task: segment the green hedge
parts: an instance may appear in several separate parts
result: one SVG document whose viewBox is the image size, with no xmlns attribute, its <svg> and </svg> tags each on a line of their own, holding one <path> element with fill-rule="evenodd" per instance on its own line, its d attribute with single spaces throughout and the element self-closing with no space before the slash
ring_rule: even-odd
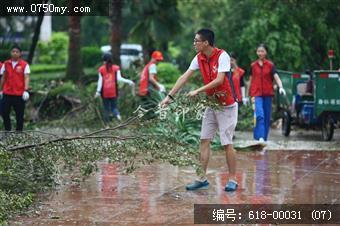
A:
<svg viewBox="0 0 340 226">
<path fill-rule="evenodd" d="M 157 76 L 161 83 L 163 83 L 174 84 L 178 78 L 181 74 L 178 68 L 174 64 L 165 62 L 163 63 L 159 63 L 157 67 Z"/>
<path fill-rule="evenodd" d="M 99 64 L 101 64 L 102 58 L 102 54 L 101 49 L 95 46 L 87 46 L 89 47 L 85 47 L 81 48 L 82 61 L 84 66 L 87 67 L 94 67 Z"/>
<path fill-rule="evenodd" d="M 69 41 L 69 38 L 66 32 L 54 32 L 50 41 L 49 42 L 45 42 L 39 41 L 38 44 L 38 49 L 39 55 L 38 62 L 43 64 L 47 64 L 56 63 L 65 64 L 67 61 L 67 53 Z"/>
<path fill-rule="evenodd" d="M 66 69 L 66 64 L 35 64 L 30 66 L 31 72 L 31 74 L 48 73 L 54 72 L 58 72 L 65 71 Z"/>
</svg>

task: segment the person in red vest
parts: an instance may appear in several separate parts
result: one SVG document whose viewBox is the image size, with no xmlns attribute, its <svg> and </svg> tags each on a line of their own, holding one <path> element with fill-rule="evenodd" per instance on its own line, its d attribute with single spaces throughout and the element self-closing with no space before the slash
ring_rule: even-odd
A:
<svg viewBox="0 0 340 226">
<path fill-rule="evenodd" d="M 6 131 L 11 131 L 11 127 L 10 114 L 11 109 L 13 106 L 16 116 L 16 131 L 22 131 L 23 129 L 24 117 L 25 103 L 29 98 L 28 87 L 29 89 L 29 77 L 30 71 L 29 64 L 25 61 L 21 59 L 21 49 L 18 45 L 14 45 L 11 49 L 11 59 L 4 62 L 0 70 L 1 79 L 0 88 L 3 91 L 0 91 L 0 95 L 3 99 L 3 115 L 4 126 Z"/>
<path fill-rule="evenodd" d="M 1 97 L 0 102 L 0 114 L 2 117 L 3 107 L 3 101 Z M 1 61 L 0 62 L 0 71 L 2 67 L 2 65 L 3 65 Z M 0 73 L 0 82 L 2 77 L 2 76 Z"/>
<path fill-rule="evenodd" d="M 118 89 L 118 82 L 123 82 L 128 84 L 134 88 L 134 82 L 128 79 L 123 78 L 121 75 L 120 66 L 112 64 L 112 55 L 109 53 L 105 53 L 103 56 L 104 63 L 99 69 L 97 88 L 96 95 L 95 93 L 95 98 L 101 96 L 103 101 L 104 111 L 104 120 L 107 124 L 110 120 L 110 116 L 112 113 L 117 120 L 121 120 L 121 117 L 117 107 Z"/>
<path fill-rule="evenodd" d="M 254 139 L 259 141 L 259 143 L 266 144 L 268 137 L 270 125 L 272 99 L 274 95 L 273 83 L 274 79 L 279 88 L 279 93 L 282 95 L 287 95 L 284 89 L 281 81 L 277 73 L 276 68 L 273 62 L 267 59 L 267 54 L 268 50 L 265 44 L 261 44 L 256 48 L 258 59 L 251 64 L 250 79 L 250 83 L 249 94 L 254 100 L 255 104 L 254 114 L 255 122 L 255 126 L 253 131 Z"/>
<path fill-rule="evenodd" d="M 245 106 L 248 102 L 248 98 L 245 95 L 245 91 L 244 78 L 245 70 L 239 67 L 237 63 L 237 57 L 235 53 L 231 53 L 230 56 L 231 67 L 232 73 L 233 85 L 234 83 L 236 97 L 239 104 L 240 105 L 244 104 Z"/>
<path fill-rule="evenodd" d="M 152 52 L 150 61 L 144 68 L 140 76 L 139 91 L 139 95 L 141 98 L 142 105 L 146 108 L 152 108 L 153 105 L 150 103 L 149 99 L 151 94 L 153 90 L 157 90 L 161 92 L 166 92 L 165 88 L 162 84 L 158 82 L 157 75 L 157 64 L 161 61 L 163 61 L 163 56 L 161 52 L 156 50 Z"/>
<path fill-rule="evenodd" d="M 206 172 L 211 151 L 210 144 L 214 137 L 218 128 L 219 130 L 220 139 L 226 153 L 226 159 L 229 171 L 229 179 L 224 188 L 225 191 L 235 191 L 238 185 L 236 179 L 236 167 L 235 152 L 233 148 L 232 138 L 234 133 L 237 122 L 238 109 L 238 105 L 235 101 L 235 96 L 232 91 L 232 79 L 229 80 L 227 75 L 230 71 L 230 58 L 227 52 L 214 46 L 214 32 L 208 29 L 202 29 L 197 31 L 193 43 L 195 48 L 198 53 L 193 59 L 188 69 L 184 74 L 180 76 L 176 83 L 169 93 L 166 98 L 162 100 L 161 105 L 163 107 L 167 106 L 183 85 L 187 83 L 188 79 L 193 76 L 195 71 L 199 69 L 202 75 L 204 85 L 201 87 L 188 93 L 188 97 L 192 97 L 202 92 L 209 96 L 215 96 L 221 105 L 223 110 L 215 110 L 209 107 L 206 108 L 202 121 L 201 135 L 200 140 L 200 160 L 205 173 Z M 206 174 L 185 187 L 187 190 L 206 189 L 209 185 Z"/>
</svg>

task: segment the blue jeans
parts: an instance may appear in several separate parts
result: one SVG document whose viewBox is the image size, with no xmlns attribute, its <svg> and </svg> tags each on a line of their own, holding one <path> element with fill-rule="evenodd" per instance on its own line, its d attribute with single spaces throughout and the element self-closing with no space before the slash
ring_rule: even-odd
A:
<svg viewBox="0 0 340 226">
<path fill-rule="evenodd" d="M 272 97 L 270 96 L 257 96 L 259 97 L 255 97 L 255 117 L 256 121 L 255 126 L 253 133 L 255 141 L 256 140 L 260 140 L 258 139 L 263 138 L 266 142 L 268 137 L 270 125 L 271 111 L 272 101 Z"/>
<path fill-rule="evenodd" d="M 106 123 L 110 121 L 110 116 L 112 113 L 115 118 L 120 114 L 117 108 L 117 98 L 102 98 L 104 107 L 104 119 L 105 123 Z"/>
<path fill-rule="evenodd" d="M 3 109 L 3 98 L 1 98 L 0 101 L 0 114 L 2 117 Z"/>
</svg>

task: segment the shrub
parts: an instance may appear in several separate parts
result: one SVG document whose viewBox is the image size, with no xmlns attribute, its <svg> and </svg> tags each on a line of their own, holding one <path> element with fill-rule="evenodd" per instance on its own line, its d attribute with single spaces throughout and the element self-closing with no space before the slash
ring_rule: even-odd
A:
<svg viewBox="0 0 340 226">
<path fill-rule="evenodd" d="M 253 127 L 254 122 L 253 113 L 254 115 L 252 107 L 249 105 L 241 105 L 243 106 L 239 106 L 239 110 L 238 121 L 236 129 L 238 131 L 251 131 Z"/>
<path fill-rule="evenodd" d="M 58 72 L 65 71 L 66 69 L 66 64 L 35 64 L 30 66 L 31 72 L 31 74 L 46 73 L 54 72 Z"/>
<path fill-rule="evenodd" d="M 98 47 L 94 46 L 87 46 L 89 47 L 85 47 L 81 48 L 82 61 L 85 67 L 94 67 L 100 63 L 101 62 L 102 54 L 101 50 Z"/>
<path fill-rule="evenodd" d="M 76 86 L 71 82 L 67 82 L 55 88 L 50 91 L 50 96 L 55 97 L 59 95 L 70 95 L 75 94 L 79 91 L 76 90 Z"/>
<path fill-rule="evenodd" d="M 48 42 L 43 42 L 39 41 L 38 44 L 39 57 L 38 60 L 39 63 L 52 64 L 50 63 L 59 64 L 65 64 L 67 60 L 67 52 L 69 40 L 68 35 L 64 32 L 56 32 L 52 34 L 52 39 Z"/>
<path fill-rule="evenodd" d="M 157 76 L 160 81 L 160 82 L 165 83 L 171 84 L 175 83 L 179 76 L 180 76 L 180 72 L 177 67 L 173 64 L 169 63 L 159 63 L 157 67 L 158 70 L 157 75 Z"/>
</svg>

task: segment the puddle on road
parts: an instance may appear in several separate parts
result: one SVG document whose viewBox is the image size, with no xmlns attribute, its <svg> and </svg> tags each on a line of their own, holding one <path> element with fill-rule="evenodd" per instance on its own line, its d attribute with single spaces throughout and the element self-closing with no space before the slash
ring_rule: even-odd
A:
<svg viewBox="0 0 340 226">
<path fill-rule="evenodd" d="M 209 166 L 208 177 L 210 184 L 209 190 L 191 192 L 185 191 L 185 184 L 195 179 L 194 169 L 188 168 L 180 168 L 165 164 L 156 164 L 142 167 L 131 175 L 120 174 L 117 165 L 105 163 L 100 163 L 100 171 L 95 175 L 89 178 L 78 186 L 70 185 L 64 186 L 52 192 L 48 199 L 42 202 L 38 211 L 30 216 L 20 216 L 13 220 L 10 224 L 35 225 L 135 225 L 193 224 L 193 207 L 194 203 L 229 204 L 243 204 L 288 203 L 295 204 L 302 203 L 306 204 L 319 203 L 340 203 L 340 152 L 334 151 L 266 151 L 260 154 L 256 152 L 237 152 L 237 178 L 239 185 L 238 191 L 233 193 L 226 193 L 223 189 L 227 179 L 228 175 L 223 152 L 214 152 Z"/>
</svg>

